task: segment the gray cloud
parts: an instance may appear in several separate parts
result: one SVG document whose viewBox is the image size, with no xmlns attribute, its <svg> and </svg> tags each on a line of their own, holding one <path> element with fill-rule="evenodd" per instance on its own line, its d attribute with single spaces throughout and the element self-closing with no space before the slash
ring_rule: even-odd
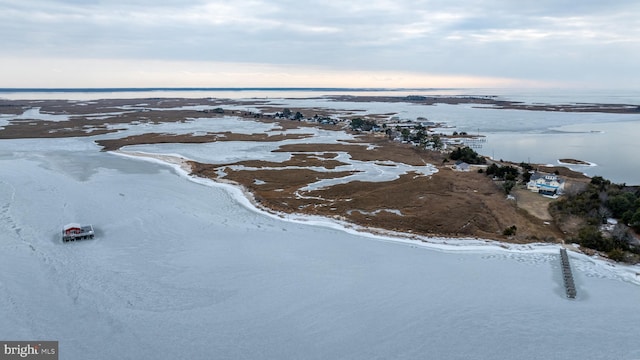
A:
<svg viewBox="0 0 640 360">
<path fill-rule="evenodd" d="M 70 0 L 38 1 L 0 0 L 0 30 L 3 35 L 3 54 L 18 57 L 71 57 L 205 61 L 321 66 L 331 69 L 378 70 L 507 77 L 526 79 L 575 82 L 584 81 L 628 82 L 640 60 L 640 23 L 636 20 L 640 5 L 637 1 L 621 0 L 611 3 L 599 1 L 530 0 L 526 1 L 490 0 L 446 1 L 442 0 L 294 1 L 290 0 L 200 1 L 157 0 L 105 1 Z"/>
</svg>

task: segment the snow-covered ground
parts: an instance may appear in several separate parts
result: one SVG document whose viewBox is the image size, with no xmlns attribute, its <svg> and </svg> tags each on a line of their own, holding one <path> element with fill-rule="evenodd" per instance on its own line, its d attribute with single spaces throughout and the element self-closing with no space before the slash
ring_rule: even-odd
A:
<svg viewBox="0 0 640 360">
<path fill-rule="evenodd" d="M 91 138 L 78 139 L 0 140 L 0 339 L 60 340 L 60 359 L 490 359 L 640 359 L 638 336 L 640 287 L 636 278 L 637 267 L 615 266 L 577 254 L 570 254 L 579 295 L 575 301 L 565 299 L 556 246 L 513 246 L 508 249 L 482 241 L 433 240 L 435 244 L 425 244 L 406 238 L 375 237 L 317 218 L 280 217 L 255 210 L 237 188 L 189 178 L 177 167 L 101 152 Z M 97 239 L 63 245 L 59 238 L 61 226 L 69 222 L 93 223 Z M 186 143 L 177 153 L 190 148 Z"/>
</svg>

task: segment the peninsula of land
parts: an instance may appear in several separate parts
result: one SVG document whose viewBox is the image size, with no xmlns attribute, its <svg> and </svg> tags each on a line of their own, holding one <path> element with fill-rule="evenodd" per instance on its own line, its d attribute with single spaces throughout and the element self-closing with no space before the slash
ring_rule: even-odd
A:
<svg viewBox="0 0 640 360">
<path fill-rule="evenodd" d="M 262 100 L 192 99 L 131 99 L 82 102 L 58 101 L 0 101 L 0 114 L 23 114 L 0 129 L 0 139 L 77 137 L 111 134 L 94 140 L 105 151 L 112 151 L 135 145 L 167 143 L 259 142 L 280 144 L 273 152 L 290 154 L 286 161 L 249 160 L 215 163 L 187 160 L 192 175 L 237 184 L 251 194 L 257 205 L 268 211 L 319 215 L 358 225 L 371 230 L 385 230 L 425 236 L 471 237 L 519 243 L 540 242 L 561 243 L 574 237 L 581 224 L 580 218 L 572 218 L 570 223 L 557 223 L 549 211 L 549 204 L 557 200 L 532 193 L 518 179 L 507 174 L 488 176 L 488 169 L 514 169 L 520 175 L 528 173 L 533 164 L 518 164 L 484 158 L 463 168 L 452 156 L 451 150 L 464 148 L 467 141 L 482 138 L 462 133 L 454 136 L 435 133 L 432 128 L 443 125 L 423 121 L 413 125 L 409 136 L 403 124 L 392 124 L 393 114 L 369 114 L 355 117 L 356 110 L 338 110 L 323 108 L 284 108 Z M 267 133 L 235 132 L 232 127 L 223 131 L 173 132 L 155 132 L 152 125 L 147 132 L 118 137 L 118 132 L 133 124 L 183 123 L 197 119 L 217 119 L 231 117 L 273 125 L 274 130 Z M 395 178 L 382 181 L 361 180 L 330 182 L 356 176 L 362 171 L 348 167 L 355 162 L 372 164 L 380 168 L 404 166 L 419 168 L 428 167 L 428 171 L 408 170 Z M 525 108 L 522 104 L 498 101 L 492 98 L 452 97 L 422 98 L 379 98 L 374 101 L 405 101 L 459 104 L 470 103 L 513 109 Z M 591 182 L 586 176 L 563 167 L 543 167 L 542 172 L 562 176 L 566 192 L 577 193 Z M 562 111 L 638 111 L 626 105 L 613 106 L 594 104 L 577 106 L 526 108 L 526 110 Z M 325 143 L 315 140 L 312 132 L 299 131 L 305 127 L 352 134 L 350 139 Z M 350 101 L 373 101 L 368 97 L 349 97 Z M 562 158 L 563 163 L 582 164 L 587 162 Z M 312 187 L 325 179 L 329 185 Z M 416 132 L 424 137 L 416 140 Z M 284 140 L 303 140 L 290 143 Z"/>
</svg>

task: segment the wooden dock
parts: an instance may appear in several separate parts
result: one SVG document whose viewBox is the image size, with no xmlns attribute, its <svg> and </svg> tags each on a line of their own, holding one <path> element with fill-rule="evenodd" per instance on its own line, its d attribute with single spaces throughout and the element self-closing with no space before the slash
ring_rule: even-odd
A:
<svg viewBox="0 0 640 360">
<path fill-rule="evenodd" d="M 561 264 L 565 289 L 566 291 L 566 296 L 571 299 L 575 299 L 577 293 L 574 281 L 570 264 L 566 249 L 560 248 L 560 254 Z"/>
</svg>

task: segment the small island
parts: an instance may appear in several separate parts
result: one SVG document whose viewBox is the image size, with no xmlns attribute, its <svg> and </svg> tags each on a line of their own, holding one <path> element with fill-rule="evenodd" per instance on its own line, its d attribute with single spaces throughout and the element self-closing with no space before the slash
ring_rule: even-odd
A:
<svg viewBox="0 0 640 360">
<path fill-rule="evenodd" d="M 569 158 L 564 158 L 562 159 L 558 159 L 559 163 L 563 164 L 582 165 L 586 165 L 588 166 L 592 164 L 586 161 Z"/>
</svg>

